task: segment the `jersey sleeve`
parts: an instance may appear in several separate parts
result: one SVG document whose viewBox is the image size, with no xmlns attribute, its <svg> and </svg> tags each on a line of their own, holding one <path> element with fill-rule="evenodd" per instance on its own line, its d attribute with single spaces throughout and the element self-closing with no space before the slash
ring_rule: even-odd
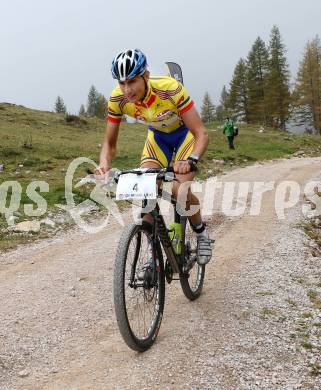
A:
<svg viewBox="0 0 321 390">
<path fill-rule="evenodd" d="M 120 123 L 123 114 L 122 113 L 120 106 L 123 96 L 121 95 L 117 96 L 113 96 L 113 92 L 109 99 L 108 103 L 107 120 L 108 121 L 115 123 Z"/>
<path fill-rule="evenodd" d="M 186 89 L 181 83 L 174 79 L 172 79 L 173 81 L 171 82 L 170 89 L 168 93 L 176 106 L 180 114 L 187 112 L 194 104 L 193 100 L 191 98 Z"/>
</svg>

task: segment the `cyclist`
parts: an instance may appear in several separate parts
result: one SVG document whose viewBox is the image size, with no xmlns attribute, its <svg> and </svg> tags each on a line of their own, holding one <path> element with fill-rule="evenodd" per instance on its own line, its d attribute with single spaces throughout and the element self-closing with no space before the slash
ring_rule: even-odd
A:
<svg viewBox="0 0 321 390">
<path fill-rule="evenodd" d="M 194 180 L 195 172 L 191 172 L 191 165 L 196 164 L 207 148 L 209 141 L 208 134 L 193 103 L 184 86 L 173 78 L 169 77 L 150 77 L 145 55 L 138 49 L 122 51 L 113 60 L 111 70 L 113 78 L 118 79 L 118 86 L 112 91 L 108 104 L 107 126 L 104 140 L 101 148 L 99 168 L 95 170 L 95 175 L 105 175 L 111 168 L 111 164 L 116 152 L 117 138 L 122 115 L 125 114 L 148 126 L 148 133 L 141 159 L 141 168 L 160 168 L 169 166 L 175 151 L 174 170 L 178 181 L 173 184 L 173 196 L 177 197 L 179 184 Z M 199 212 L 189 217 L 192 228 L 197 234 L 197 255 L 199 264 L 205 264 L 211 259 L 212 251 L 209 235 Z M 199 205 L 199 201 L 189 188 L 186 202 L 187 210 L 191 206 Z M 152 220 L 150 216 L 145 215 L 145 224 Z"/>
</svg>

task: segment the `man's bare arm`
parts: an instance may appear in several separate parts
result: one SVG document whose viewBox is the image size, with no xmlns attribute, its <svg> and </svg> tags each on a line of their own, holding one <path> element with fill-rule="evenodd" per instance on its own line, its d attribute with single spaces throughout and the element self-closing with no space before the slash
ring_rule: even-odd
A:
<svg viewBox="0 0 321 390">
<path fill-rule="evenodd" d="M 182 118 L 184 123 L 191 132 L 195 139 L 195 143 L 193 151 L 193 154 L 197 155 L 200 157 L 203 155 L 207 148 L 209 143 L 209 139 L 208 132 L 203 123 L 196 109 L 193 107 L 185 113 L 182 114 Z"/>
<path fill-rule="evenodd" d="M 100 156 L 100 161 L 99 168 L 97 173 L 104 173 L 108 172 L 111 168 L 111 164 L 116 154 L 117 144 L 119 129 L 120 124 L 107 121 L 107 125 L 105 135 L 102 145 Z"/>
</svg>

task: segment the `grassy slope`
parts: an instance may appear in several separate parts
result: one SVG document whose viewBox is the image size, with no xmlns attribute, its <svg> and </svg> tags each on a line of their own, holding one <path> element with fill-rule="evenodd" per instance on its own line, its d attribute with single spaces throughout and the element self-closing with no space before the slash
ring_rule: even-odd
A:
<svg viewBox="0 0 321 390">
<path fill-rule="evenodd" d="M 25 195 L 25 188 L 33 180 L 44 180 L 49 183 L 50 191 L 41 195 L 48 201 L 48 211 L 56 209 L 54 203 L 64 203 L 64 171 L 74 158 L 82 156 L 98 161 L 100 147 L 105 127 L 104 121 L 96 119 L 88 119 L 88 124 L 80 127 L 66 124 L 63 116 L 54 113 L 39 111 L 2 103 L 0 107 L 0 163 L 5 164 L 5 171 L 0 173 L 0 183 L 7 180 L 18 180 L 23 189 L 21 207 L 22 216 L 20 220 L 24 219 L 22 206 L 26 203 L 30 203 L 30 199 Z M 317 136 L 305 135 L 300 136 L 274 131 L 259 133 L 256 127 L 240 127 L 240 134 L 236 140 L 237 149 L 233 151 L 228 150 L 225 138 L 219 130 L 215 131 L 217 124 L 209 125 L 210 145 L 201 165 L 200 178 L 215 174 L 235 166 L 242 166 L 258 160 L 272 159 L 288 156 L 299 150 L 304 150 L 307 155 L 321 155 L 321 137 Z M 122 122 L 118 145 L 118 156 L 114 162 L 114 166 L 120 169 L 137 166 L 146 135 L 146 129 L 141 125 L 129 125 Z M 19 235 L 7 237 L 4 233 L 0 234 L 0 249 L 12 246 L 17 242 L 24 242 L 30 238 Z M 87 198 L 86 188 L 73 191 L 76 195 L 76 200 L 81 201 Z M 214 163 L 212 159 L 222 159 L 227 163 L 223 166 Z M 33 149 L 23 147 L 24 143 L 30 141 L 31 136 Z M 4 219 L 0 214 L 0 229 L 7 226 Z M 84 169 L 78 172 L 78 176 L 84 176 Z M 23 163 L 23 167 L 18 166 Z"/>
</svg>

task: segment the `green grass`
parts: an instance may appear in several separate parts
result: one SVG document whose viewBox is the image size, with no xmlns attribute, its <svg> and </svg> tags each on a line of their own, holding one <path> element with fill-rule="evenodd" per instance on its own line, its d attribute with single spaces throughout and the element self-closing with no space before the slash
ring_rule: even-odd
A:
<svg viewBox="0 0 321 390">
<path fill-rule="evenodd" d="M 301 343 L 301 346 L 306 349 L 311 350 L 313 348 L 313 344 L 309 342 L 304 341 L 304 342 Z"/>
<path fill-rule="evenodd" d="M 277 310 L 276 310 L 272 308 L 266 308 L 266 307 L 261 310 L 261 313 L 263 317 L 270 316 L 276 316 L 278 314 Z"/>
<path fill-rule="evenodd" d="M 298 304 L 295 300 L 291 299 L 288 299 L 286 300 L 289 305 L 293 307 L 297 307 L 298 305 Z"/>
<path fill-rule="evenodd" d="M 307 219 L 303 221 L 298 224 L 298 227 L 302 229 L 307 236 L 312 240 L 313 240 L 316 245 L 317 246 L 312 246 L 308 244 L 308 246 L 313 257 L 318 258 L 316 259 L 320 258 L 321 254 L 321 230 L 318 222 L 317 224 L 316 222 L 318 219 L 313 218 L 308 220 Z M 317 287 L 321 287 L 321 283 L 320 282 L 316 284 Z"/>
<path fill-rule="evenodd" d="M 89 158 L 98 162 L 101 143 L 104 135 L 105 127 L 105 121 L 94 118 L 87 120 L 87 125 L 74 125 L 65 123 L 64 116 L 54 113 L 30 109 L 19 106 L 0 103 L 0 164 L 5 164 L 5 171 L 0 173 L 0 182 L 12 180 L 18 180 L 22 187 L 22 201 L 19 211 L 22 215 L 20 221 L 24 219 L 23 205 L 27 203 L 32 203 L 26 195 L 26 189 L 29 183 L 34 180 L 43 180 L 49 183 L 50 192 L 40 194 L 46 199 L 48 206 L 48 211 L 57 210 L 55 203 L 65 203 L 64 188 L 65 171 L 72 160 L 81 156 Z M 321 137 L 310 135 L 296 136 L 273 130 L 269 130 L 264 133 L 258 133 L 258 126 L 240 126 L 240 135 L 235 139 L 236 151 L 230 151 L 227 147 L 226 139 L 221 131 L 215 131 L 209 130 L 210 144 L 207 152 L 200 164 L 199 178 L 204 178 L 237 167 L 248 165 L 260 160 L 267 160 L 290 156 L 298 150 L 303 150 L 308 155 L 321 155 Z M 137 167 L 139 163 L 140 157 L 146 136 L 146 128 L 138 124 L 130 125 L 122 122 L 118 142 L 118 154 L 113 163 L 114 167 L 121 169 Z M 4 217 L 0 215 L 0 249 L 6 249 L 14 247 L 16 243 L 25 242 L 29 237 L 6 235 L 1 229 L 8 227 Z M 84 187 L 73 190 L 77 203 L 88 198 L 88 188 Z M 82 166 L 77 172 L 76 179 L 84 176 L 86 167 Z M 222 159 L 226 162 L 223 166 L 213 162 L 213 159 Z M 216 128 L 217 124 L 210 124 L 208 129 Z M 25 147 L 32 142 L 32 148 Z"/>
<path fill-rule="evenodd" d="M 302 285 L 306 284 L 306 280 L 302 277 L 299 277 L 295 276 L 291 278 L 293 279 L 291 280 L 293 280 Z"/>
<path fill-rule="evenodd" d="M 258 291 L 256 294 L 260 296 L 271 296 L 275 295 L 275 293 L 270 291 Z"/>
<path fill-rule="evenodd" d="M 317 292 L 313 290 L 308 290 L 307 295 L 311 300 L 315 300 L 318 296 Z"/>
<path fill-rule="evenodd" d="M 314 317 L 312 316 L 314 315 L 310 312 L 303 312 L 302 314 L 302 318 L 306 319 Z"/>
<path fill-rule="evenodd" d="M 317 376 L 321 375 L 321 365 L 318 363 L 310 363 L 309 365 L 310 371 L 310 375 L 313 376 Z"/>
<path fill-rule="evenodd" d="M 206 154 L 204 161 L 204 165 L 209 169 L 213 168 L 211 165 L 212 159 L 223 159 L 227 165 L 238 166 L 244 166 L 256 161 L 267 160 L 290 156 L 299 150 L 303 152 L 308 156 L 317 156 L 321 155 L 321 137 L 316 135 L 296 135 L 274 130 L 268 130 L 262 134 L 258 132 L 259 126 L 240 126 L 239 136 L 235 138 L 236 150 L 228 150 L 226 143 L 226 139 L 221 130 L 213 131 L 210 129 L 216 129 L 218 124 L 211 124 L 209 133 L 210 137 L 210 146 Z"/>
<path fill-rule="evenodd" d="M 313 307 L 317 309 L 321 310 L 321 299 L 318 298 L 314 300 L 313 303 Z"/>
</svg>

